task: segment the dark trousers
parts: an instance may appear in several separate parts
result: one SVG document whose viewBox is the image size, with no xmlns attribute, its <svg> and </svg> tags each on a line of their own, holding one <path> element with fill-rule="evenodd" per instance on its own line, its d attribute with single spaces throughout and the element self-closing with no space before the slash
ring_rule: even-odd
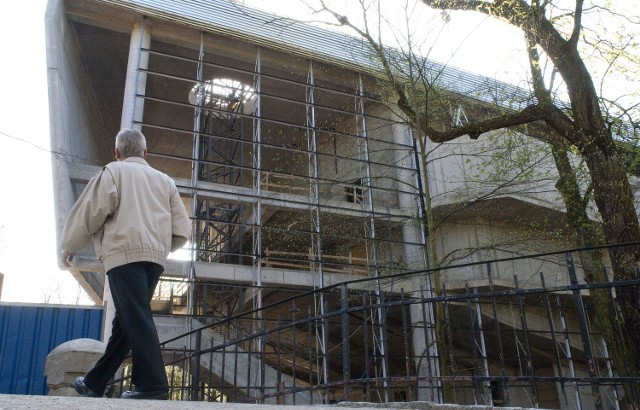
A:
<svg viewBox="0 0 640 410">
<path fill-rule="evenodd" d="M 131 349 L 132 363 L 132 384 L 136 386 L 136 391 L 147 391 L 168 390 L 168 385 L 157 334 L 150 307 L 150 301 L 163 269 L 160 265 L 149 262 L 136 262 L 114 268 L 106 272 L 116 311 L 112 326 L 112 334 L 108 341 L 104 355 L 100 358 L 94 367 L 85 377 L 85 385 L 101 395 Z"/>
</svg>

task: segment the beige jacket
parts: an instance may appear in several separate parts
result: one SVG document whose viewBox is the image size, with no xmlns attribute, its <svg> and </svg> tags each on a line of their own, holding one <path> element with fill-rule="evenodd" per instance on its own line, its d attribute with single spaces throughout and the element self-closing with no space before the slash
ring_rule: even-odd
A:
<svg viewBox="0 0 640 410">
<path fill-rule="evenodd" d="M 169 252 L 177 250 L 185 244 L 190 234 L 190 221 L 173 180 L 166 175 L 150 167 L 143 158 L 129 157 L 122 161 L 113 162 L 105 166 L 97 175 L 93 177 L 71 210 L 62 234 L 60 250 L 74 254 L 85 246 L 92 236 L 97 257 L 102 261 L 106 272 L 115 267 L 134 262 L 147 261 L 156 263 L 164 267 Z"/>
</svg>

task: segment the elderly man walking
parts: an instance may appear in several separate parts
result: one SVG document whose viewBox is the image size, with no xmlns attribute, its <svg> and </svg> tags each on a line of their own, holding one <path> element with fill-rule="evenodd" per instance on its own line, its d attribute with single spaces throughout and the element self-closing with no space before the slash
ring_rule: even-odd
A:
<svg viewBox="0 0 640 410">
<path fill-rule="evenodd" d="M 60 263 L 70 268 L 75 253 L 83 248 L 92 237 L 97 256 L 104 264 L 115 307 L 115 317 L 112 324 L 112 333 L 103 356 L 85 376 L 76 378 L 74 387 L 79 394 L 89 397 L 102 397 L 106 386 L 130 351 L 132 356 L 132 382 L 136 391 L 125 391 L 121 397 L 131 399 L 168 399 L 168 385 L 157 333 L 150 309 L 150 301 L 170 251 L 175 251 L 185 244 L 190 232 L 190 222 L 175 184 L 171 178 L 149 166 L 145 160 L 147 153 L 145 137 L 139 130 L 123 129 L 116 136 L 115 161 L 105 166 L 89 183 L 71 210 L 62 234 Z"/>
</svg>

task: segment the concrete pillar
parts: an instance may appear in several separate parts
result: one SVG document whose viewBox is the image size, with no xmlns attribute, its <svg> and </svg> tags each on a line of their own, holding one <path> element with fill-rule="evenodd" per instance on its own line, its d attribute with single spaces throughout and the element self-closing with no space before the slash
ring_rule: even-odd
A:
<svg viewBox="0 0 640 410">
<path fill-rule="evenodd" d="M 409 215 L 415 216 L 414 218 L 405 220 L 402 227 L 402 233 L 404 245 L 404 261 L 408 269 L 420 269 L 426 266 L 425 261 L 424 246 L 415 244 L 422 244 L 422 239 L 420 229 L 417 219 L 419 215 L 419 204 L 417 196 L 415 194 L 415 177 L 413 169 L 413 155 L 409 149 L 403 150 L 398 148 L 394 150 L 395 162 L 398 167 L 395 172 L 398 183 L 398 202 L 399 208 L 405 211 Z M 397 144 L 412 145 L 410 138 L 409 130 L 406 125 L 400 123 L 392 124 L 392 132 L 393 142 Z"/>
<path fill-rule="evenodd" d="M 55 396 L 78 396 L 73 387 L 74 380 L 80 376 L 84 376 L 95 364 L 105 351 L 106 344 L 96 340 L 84 338 L 85 339 L 76 339 L 63 343 L 50 352 L 46 359 L 45 366 L 45 374 L 49 390 L 48 395 Z"/>
<path fill-rule="evenodd" d="M 427 266 L 425 250 L 419 220 L 419 199 L 415 193 L 415 187 L 416 181 L 413 166 L 414 157 L 410 150 L 395 149 L 394 153 L 396 165 L 396 176 L 398 183 L 398 207 L 414 217 L 403 222 L 402 231 L 402 237 L 404 244 L 404 260 L 408 269 L 422 269 Z M 430 360 L 437 352 L 435 345 L 435 333 L 432 329 L 433 321 L 432 313 L 430 308 L 421 304 L 410 305 L 410 316 L 414 331 L 412 335 L 413 347 L 418 376 L 438 375 L 437 360 Z M 399 122 L 392 126 L 393 143 L 411 146 L 412 144 L 410 131 L 406 125 Z M 418 299 L 432 295 L 428 283 L 424 277 L 415 277 L 413 281 L 413 289 L 407 296 Z M 418 382 L 417 400 L 438 400 L 433 394 L 437 394 L 432 382 Z M 421 292 L 421 285 L 425 293 Z"/>
<path fill-rule="evenodd" d="M 145 71 L 139 71 L 148 69 L 149 53 L 141 49 L 149 49 L 151 40 L 150 23 L 144 19 L 140 22 L 136 23 L 131 33 L 130 46 L 125 83 L 125 87 L 121 120 L 121 128 L 133 128 L 141 130 L 141 125 L 134 122 L 141 122 L 143 118 L 144 104 L 144 99 L 135 96 L 137 94 L 144 95 L 146 88 L 146 83 L 147 75 Z M 103 340 L 107 340 L 111 335 L 111 328 L 112 322 L 115 316 L 115 310 L 112 296 L 109 290 L 108 282 L 108 278 L 105 278 L 103 298 L 105 306 L 104 336 Z"/>
<path fill-rule="evenodd" d="M 148 69 L 149 53 L 141 49 L 149 49 L 151 40 L 150 23 L 144 19 L 142 21 L 135 24 L 131 34 L 130 46 L 125 84 L 122 116 L 121 119 L 121 128 L 132 128 L 141 129 L 141 125 L 133 123 L 142 121 L 143 117 L 144 102 L 143 98 L 136 97 L 136 94 L 144 95 L 146 88 L 146 83 L 147 75 L 145 71 L 139 71 Z"/>
</svg>

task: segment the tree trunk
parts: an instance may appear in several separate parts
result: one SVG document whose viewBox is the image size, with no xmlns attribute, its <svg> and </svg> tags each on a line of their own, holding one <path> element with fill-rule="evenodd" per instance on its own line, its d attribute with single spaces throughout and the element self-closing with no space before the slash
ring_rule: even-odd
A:
<svg viewBox="0 0 640 410">
<path fill-rule="evenodd" d="M 591 149 L 583 153 L 592 177 L 592 182 L 594 186 L 594 199 L 604 222 L 604 232 L 607 243 L 612 244 L 621 244 L 638 241 L 640 237 L 640 231 L 630 186 L 625 169 L 620 163 L 619 155 L 592 147 Z M 620 306 L 624 322 L 624 328 L 627 332 L 632 342 L 632 346 L 628 346 L 628 359 L 631 366 L 632 375 L 638 376 L 640 367 L 640 290 L 639 286 L 627 286 L 616 289 L 617 300 Z M 638 279 L 637 266 L 640 255 L 640 246 L 622 246 L 609 249 L 615 281 L 621 281 Z"/>
<path fill-rule="evenodd" d="M 575 239 L 578 247 L 593 247 L 602 244 L 601 234 L 587 215 L 585 198 L 581 196 L 575 173 L 572 167 L 565 147 L 555 143 L 551 143 L 555 163 L 559 173 L 559 180 L 556 186 L 562 196 L 566 206 L 569 229 L 575 233 Z M 594 311 L 595 323 L 609 349 L 610 356 L 617 373 L 622 376 L 627 376 L 633 373 L 634 366 L 628 366 L 632 362 L 635 352 L 633 348 L 632 334 L 620 331 L 624 326 L 624 322 L 620 314 L 610 302 L 610 288 L 590 289 L 591 301 Z M 581 255 L 581 263 L 586 283 L 605 283 L 605 268 L 600 250 L 593 250 Z M 625 386 L 626 397 L 640 397 L 640 386 Z"/>
<path fill-rule="evenodd" d="M 568 129 L 566 118 L 560 115 L 552 116 L 547 122 L 570 143 L 577 146 L 589 169 L 595 202 L 603 222 L 605 241 L 611 245 L 624 244 L 640 240 L 640 226 L 633 199 L 633 195 L 624 163 L 618 152 L 611 132 L 605 124 L 599 104 L 599 100 L 591 77 L 577 50 L 568 43 L 562 44 L 549 34 L 543 37 L 553 39 L 547 42 L 546 50 L 567 85 L 573 118 L 572 129 Z M 627 286 L 616 289 L 616 294 L 621 310 L 626 330 L 634 344 L 628 348 L 632 375 L 640 375 L 640 287 Z M 616 281 L 634 280 L 638 278 L 637 265 L 640 258 L 640 247 L 635 246 L 612 247 L 609 252 L 611 258 L 613 274 Z"/>
</svg>

